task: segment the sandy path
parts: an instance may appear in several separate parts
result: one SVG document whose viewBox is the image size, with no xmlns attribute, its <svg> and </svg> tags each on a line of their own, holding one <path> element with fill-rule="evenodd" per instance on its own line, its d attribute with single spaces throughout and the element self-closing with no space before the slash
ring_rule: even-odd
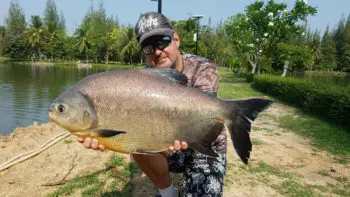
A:
<svg viewBox="0 0 350 197">
<path fill-rule="evenodd" d="M 249 166 L 244 166 L 233 151 L 231 143 L 228 152 L 228 170 L 225 183 L 225 191 L 224 196 L 291 196 L 283 192 L 289 185 L 284 185 L 285 180 L 290 180 L 286 183 L 295 183 L 310 188 L 313 192 L 327 196 L 338 196 L 331 192 L 330 184 L 339 190 L 350 185 L 350 165 L 344 165 L 337 163 L 329 153 L 315 149 L 310 145 L 310 141 L 285 130 L 281 129 L 276 119 L 285 115 L 295 115 L 294 111 L 280 104 L 273 104 L 270 109 L 262 113 L 254 123 L 251 136 L 256 145 L 254 146 Z M 76 137 L 70 137 L 56 144 L 37 156 L 21 163 L 4 171 L 0 172 L 0 196 L 14 197 L 27 196 L 43 196 L 55 190 L 60 186 L 42 186 L 42 184 L 61 180 L 68 171 L 73 158 L 76 154 L 75 166 L 67 178 L 70 179 L 76 176 L 103 169 L 105 163 L 114 153 L 108 151 L 104 152 L 86 150 L 83 146 L 76 142 Z M 16 129 L 10 136 L 0 136 L 0 164 L 12 157 L 37 147 L 45 142 L 53 136 L 64 131 L 52 123 Z M 133 196 L 154 196 L 155 189 L 146 176 L 133 178 Z M 261 171 L 262 164 L 278 170 L 278 172 Z M 174 178 L 179 179 L 180 175 Z M 291 173 L 292 178 L 288 178 Z"/>
</svg>

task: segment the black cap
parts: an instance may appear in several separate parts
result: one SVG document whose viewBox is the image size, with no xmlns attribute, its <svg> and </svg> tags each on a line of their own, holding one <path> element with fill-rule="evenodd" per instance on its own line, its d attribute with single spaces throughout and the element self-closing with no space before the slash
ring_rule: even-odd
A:
<svg viewBox="0 0 350 197">
<path fill-rule="evenodd" d="M 135 27 L 135 29 L 136 37 L 140 45 L 142 46 L 142 44 L 146 39 L 156 35 L 167 35 L 171 36 L 174 32 L 172 25 L 171 26 L 170 21 L 167 17 L 160 13 L 154 12 L 147 12 L 140 17 Z"/>
</svg>

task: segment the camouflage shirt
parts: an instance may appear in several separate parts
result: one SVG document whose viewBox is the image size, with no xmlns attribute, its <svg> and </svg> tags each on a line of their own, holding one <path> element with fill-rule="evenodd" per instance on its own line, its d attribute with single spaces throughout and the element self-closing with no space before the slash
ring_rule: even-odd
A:
<svg viewBox="0 0 350 197">
<path fill-rule="evenodd" d="M 182 72 L 187 76 L 188 80 L 188 86 L 193 87 L 212 94 L 216 96 L 218 91 L 219 85 L 219 79 L 218 72 L 216 64 L 212 61 L 206 58 L 190 54 L 183 54 L 183 68 Z M 223 130 L 216 140 L 213 143 L 213 149 L 217 152 L 226 152 L 226 129 Z"/>
</svg>

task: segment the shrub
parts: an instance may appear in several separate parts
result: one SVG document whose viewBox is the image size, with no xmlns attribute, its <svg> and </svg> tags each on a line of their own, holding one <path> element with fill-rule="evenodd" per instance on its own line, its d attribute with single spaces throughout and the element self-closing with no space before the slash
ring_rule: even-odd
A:
<svg viewBox="0 0 350 197">
<path fill-rule="evenodd" d="M 246 78 L 248 83 L 252 82 L 254 77 L 254 74 L 250 73 L 247 73 Z"/>
<path fill-rule="evenodd" d="M 297 106 L 303 110 L 327 119 L 337 124 L 350 128 L 350 91 L 348 88 L 325 84 L 318 84 L 294 78 L 283 78 L 276 76 L 266 75 L 254 76 L 252 87 L 273 96 L 281 100 Z"/>
</svg>

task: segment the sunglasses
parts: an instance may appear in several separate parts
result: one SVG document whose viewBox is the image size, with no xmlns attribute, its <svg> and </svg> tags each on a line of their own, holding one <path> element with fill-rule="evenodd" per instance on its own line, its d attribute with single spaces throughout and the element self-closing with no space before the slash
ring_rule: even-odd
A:
<svg viewBox="0 0 350 197">
<path fill-rule="evenodd" d="M 155 36 L 150 40 L 142 46 L 142 52 L 146 55 L 150 55 L 154 53 L 155 49 L 163 50 L 164 49 L 167 47 L 168 47 L 172 40 L 172 37 L 167 35 L 165 36 Z"/>
</svg>

